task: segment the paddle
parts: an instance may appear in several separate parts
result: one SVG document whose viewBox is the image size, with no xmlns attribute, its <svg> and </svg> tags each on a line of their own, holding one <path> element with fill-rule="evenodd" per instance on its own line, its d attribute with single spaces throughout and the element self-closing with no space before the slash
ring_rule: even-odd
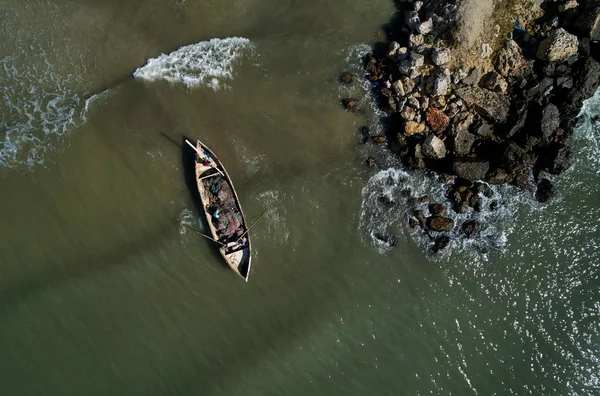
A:
<svg viewBox="0 0 600 396">
<path fill-rule="evenodd" d="M 220 244 L 221 245 L 226 247 L 226 244 L 223 243 L 217 240 L 216 240 L 209 236 L 190 226 L 186 224 L 182 223 L 179 224 L 190 230 L 212 241 Z"/>
<path fill-rule="evenodd" d="M 266 212 L 265 210 L 247 229 L 236 241 L 237 242 L 243 238 L 249 231 L 258 221 L 259 220 L 263 217 Z"/>
<path fill-rule="evenodd" d="M 203 156 L 197 148 L 190 142 L 186 139 L 185 142 L 197 153 L 200 158 L 204 157 Z M 221 176 L 225 177 L 223 173 L 216 167 L 211 165 L 211 167 L 217 171 Z"/>
</svg>

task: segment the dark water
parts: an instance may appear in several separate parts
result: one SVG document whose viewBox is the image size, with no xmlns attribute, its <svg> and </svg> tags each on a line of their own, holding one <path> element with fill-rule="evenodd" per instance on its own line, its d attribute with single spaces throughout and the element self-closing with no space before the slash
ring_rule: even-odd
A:
<svg viewBox="0 0 600 396">
<path fill-rule="evenodd" d="M 360 70 L 359 59 L 395 10 L 391 1 L 208 1 L 57 2 L 0 0 L 2 85 L 0 163 L 0 378 L 4 395 L 345 395 L 490 394 L 575 395 L 599 393 L 600 326 L 599 322 L 600 212 L 598 127 L 590 118 L 600 107 L 597 101 L 589 102 L 574 142 L 578 161 L 568 173 L 556 179 L 560 196 L 548 205 L 539 206 L 527 195 L 499 189 L 496 198 L 507 203 L 499 213 L 485 213 L 491 225 L 481 243 L 459 241 L 441 258 L 428 255 L 426 242 L 406 228 L 403 208 L 382 209 L 376 199 L 383 194 L 393 196 L 406 186 L 435 195 L 442 191 L 421 175 L 406 177 L 381 148 L 357 145 L 356 129 L 364 123 L 379 128 L 361 81 L 345 89 L 335 81 L 341 70 Z M 254 255 L 250 282 L 246 285 L 224 266 L 211 244 L 179 227 L 178 221 L 203 227 L 193 194 L 186 183 L 180 143 L 183 136 L 203 139 L 226 164 L 250 219 L 268 211 L 252 232 Z M 364 97 L 364 114 L 347 114 L 338 105 L 339 98 L 350 95 Z M 373 155 L 392 169 L 372 170 L 361 166 L 365 155 Z M 380 230 L 397 236 L 397 244 L 392 250 L 372 236 Z"/>
</svg>

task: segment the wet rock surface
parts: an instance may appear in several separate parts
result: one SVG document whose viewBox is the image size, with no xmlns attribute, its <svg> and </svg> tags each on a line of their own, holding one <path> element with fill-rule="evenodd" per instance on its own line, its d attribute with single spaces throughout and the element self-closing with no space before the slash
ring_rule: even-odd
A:
<svg viewBox="0 0 600 396">
<path fill-rule="evenodd" d="M 475 68 L 466 68 L 454 53 L 452 39 L 448 34 L 458 22 L 452 12 L 447 12 L 455 2 L 431 0 L 420 2 L 400 2 L 398 26 L 394 26 L 394 40 L 386 44 L 383 51 L 367 55 L 364 60 L 365 78 L 371 83 L 379 107 L 387 116 L 383 123 L 387 130 L 372 143 L 386 144 L 408 169 L 425 169 L 433 175 L 437 174 L 446 186 L 448 212 L 463 214 L 497 209 L 498 202 L 489 203 L 490 185 L 510 184 L 527 192 L 541 202 L 550 202 L 557 192 L 547 175 L 559 175 L 571 166 L 572 156 L 567 140 L 572 134 L 576 119 L 584 100 L 592 96 L 600 84 L 600 64 L 596 59 L 600 48 L 600 0 L 579 1 L 541 1 L 542 17 L 528 18 L 528 26 L 516 29 L 487 46 L 479 58 L 490 58 Z M 458 223 L 448 216 L 443 202 L 417 208 L 409 220 L 411 227 L 446 234 L 431 236 L 432 250 L 441 251 L 451 243 L 450 235 L 460 234 L 467 238 L 476 238 L 483 224 L 468 218 Z M 342 99 L 344 109 L 356 111 L 359 105 L 357 99 Z M 407 205 L 425 205 L 416 197 L 410 197 L 410 192 L 406 198 Z M 339 79 L 344 83 L 352 82 L 352 76 L 343 73 Z"/>
</svg>

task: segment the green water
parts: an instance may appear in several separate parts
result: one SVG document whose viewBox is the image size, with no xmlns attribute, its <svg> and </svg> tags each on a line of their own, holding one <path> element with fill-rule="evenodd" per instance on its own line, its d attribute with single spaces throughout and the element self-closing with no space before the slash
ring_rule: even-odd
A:
<svg viewBox="0 0 600 396">
<path fill-rule="evenodd" d="M 596 130 L 589 122 L 577 141 L 578 162 L 568 174 L 558 179 L 559 198 L 544 208 L 502 191 L 509 204 L 495 236 L 503 247 L 483 257 L 465 245 L 440 258 L 431 257 L 422 238 L 408 230 L 400 207 L 380 218 L 399 239 L 394 249 L 383 249 L 369 236 L 373 220 L 366 214 L 378 204 L 366 198 L 376 182 L 377 170 L 363 167 L 364 156 L 373 155 L 393 165 L 383 149 L 358 145 L 357 127 L 374 121 L 366 98 L 364 114 L 346 114 L 337 103 L 345 95 L 365 96 L 360 81 L 345 89 L 335 80 L 343 69 L 359 70 L 360 44 L 376 42 L 379 29 L 394 13 L 394 2 L 257 0 L 199 1 L 61 2 L 0 0 L 4 99 L 2 128 L 13 143 L 23 137 L 14 156 L 3 141 L 5 167 L 0 168 L 0 385 L 5 395 L 243 395 L 594 394 L 599 392 L 600 324 L 598 219 L 600 215 Z M 188 164 L 180 146 L 183 136 L 202 139 L 225 162 L 249 219 L 267 213 L 252 231 L 253 265 L 247 285 L 223 264 L 213 244 L 179 227 L 179 219 L 202 228 L 201 214 L 185 176 Z M 192 87 L 131 77 L 148 60 L 190 44 L 226 37 L 244 37 L 251 43 L 231 65 L 231 77 L 219 78 L 220 88 L 214 90 L 205 82 Z M 83 111 L 87 97 L 107 90 Z M 56 96 L 63 101 L 56 108 L 49 105 Z"/>
</svg>

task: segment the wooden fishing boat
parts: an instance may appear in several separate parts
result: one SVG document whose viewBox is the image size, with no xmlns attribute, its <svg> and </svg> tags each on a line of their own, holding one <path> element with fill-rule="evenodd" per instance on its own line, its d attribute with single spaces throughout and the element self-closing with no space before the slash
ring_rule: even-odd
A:
<svg viewBox="0 0 600 396">
<path fill-rule="evenodd" d="M 220 252 L 228 266 L 247 282 L 251 264 L 251 250 L 248 224 L 243 213 L 237 193 L 227 172 L 218 158 L 208 147 L 198 140 L 196 146 L 185 140 L 189 145 L 196 150 L 195 167 L 195 173 L 198 189 L 212 238 L 217 244 Z"/>
</svg>

